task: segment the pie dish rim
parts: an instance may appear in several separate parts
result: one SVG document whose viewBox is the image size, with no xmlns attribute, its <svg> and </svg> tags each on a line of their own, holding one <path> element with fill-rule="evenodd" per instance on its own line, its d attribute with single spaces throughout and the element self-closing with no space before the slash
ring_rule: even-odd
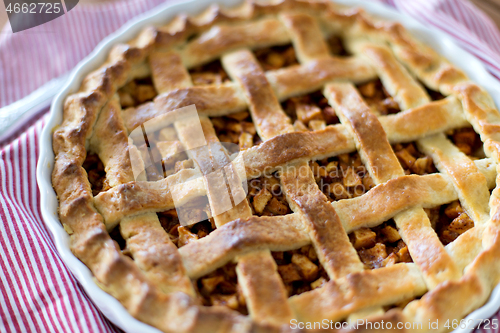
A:
<svg viewBox="0 0 500 333">
<path fill-rule="evenodd" d="M 119 327 L 130 332 L 160 332 L 158 330 L 133 318 L 121 304 L 116 299 L 99 288 L 87 266 L 74 256 L 69 247 L 69 236 L 63 228 L 57 215 L 58 201 L 53 187 L 51 178 L 54 161 L 54 154 L 52 148 L 52 138 L 53 130 L 62 120 L 62 107 L 65 97 L 71 93 L 77 91 L 82 81 L 87 74 L 103 63 L 112 47 L 115 43 L 128 41 L 146 26 L 162 22 L 167 22 L 180 13 L 195 14 L 210 5 L 216 3 L 229 6 L 239 4 L 241 0 L 192 0 L 182 3 L 166 3 L 138 16 L 127 23 L 121 28 L 101 41 L 90 55 L 78 63 L 72 72 L 65 86 L 53 100 L 48 118 L 40 136 L 40 154 L 37 166 L 37 180 L 41 194 L 41 206 L 42 216 L 54 240 L 57 251 L 66 265 L 81 284 L 93 302 L 106 317 Z M 331 0 L 336 3 L 349 5 L 351 7 L 361 6 L 368 13 L 388 20 L 402 23 L 411 34 L 431 47 L 468 75 L 474 82 L 481 82 L 481 86 L 491 95 L 497 105 L 500 105 L 500 83 L 488 73 L 481 61 L 460 47 L 445 33 L 425 26 L 414 19 L 383 4 L 370 2 L 366 0 Z M 490 318 L 500 307 L 500 284 L 493 291 L 487 303 L 467 316 L 465 320 Z M 472 329 L 459 329 L 454 332 L 468 332 Z"/>
</svg>

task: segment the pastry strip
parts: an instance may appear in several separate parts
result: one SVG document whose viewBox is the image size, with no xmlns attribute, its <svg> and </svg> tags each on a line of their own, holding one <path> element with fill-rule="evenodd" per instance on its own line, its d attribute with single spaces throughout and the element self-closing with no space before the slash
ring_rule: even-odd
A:
<svg viewBox="0 0 500 333">
<path fill-rule="evenodd" d="M 184 64 L 188 69 L 208 62 L 221 56 L 226 53 L 242 48 L 254 48 L 285 44 L 290 41 L 289 37 L 282 23 L 277 18 L 263 18 L 263 19 L 231 26 L 227 25 L 221 25 L 212 28 L 187 44 L 182 50 L 181 55 Z"/>
<path fill-rule="evenodd" d="M 336 321 L 341 320 L 351 313 L 376 306 L 393 304 L 406 299 L 410 299 L 423 294 L 427 289 L 420 272 L 415 264 L 403 263 L 380 269 L 356 272 L 336 281 L 332 281 L 324 287 L 290 298 L 290 302 L 300 321 L 309 322 L 320 321 L 324 319 Z"/>
<path fill-rule="evenodd" d="M 361 159 L 365 161 L 368 170 L 376 183 L 383 183 L 393 178 L 403 176 L 404 172 L 391 147 L 380 123 L 377 118 L 363 101 L 352 84 L 346 83 L 333 83 L 325 86 L 325 94 L 336 111 L 342 123 L 347 124 L 352 128 L 356 143 L 359 148 Z M 393 217 L 403 239 L 408 246 L 409 251 L 413 259 L 422 271 L 427 284 L 431 289 L 442 281 L 458 278 L 459 272 L 434 231 L 426 214 L 422 208 L 411 208 Z"/>
<path fill-rule="evenodd" d="M 162 291 L 167 293 L 181 291 L 194 296 L 194 289 L 185 272 L 180 255 L 166 232 L 161 226 L 156 213 L 147 213 L 133 217 L 126 217 L 121 221 L 120 230 L 123 237 L 127 243 L 127 249 L 134 259 L 137 266 L 143 270 L 151 281 L 159 287 Z M 99 156 L 105 167 L 106 173 L 106 182 L 112 187 L 129 182 L 134 181 L 134 175 L 129 154 L 129 141 L 121 117 L 121 108 L 116 94 L 102 110 L 94 128 L 94 134 L 90 140 L 91 146 Z M 116 224 L 107 224 L 108 231 L 112 229 Z"/>
<path fill-rule="evenodd" d="M 376 70 L 382 82 L 389 93 L 398 103 L 402 109 L 407 109 L 420 106 L 429 102 L 429 96 L 420 84 L 415 81 L 406 70 L 401 63 L 396 60 L 390 48 L 385 46 L 367 43 L 359 43 L 354 46 L 357 52 L 365 55 Z"/>
<path fill-rule="evenodd" d="M 285 251 L 299 248 L 311 242 L 301 219 L 297 213 L 288 215 L 272 217 L 258 217 L 254 216 L 244 219 L 238 219 L 215 230 L 207 236 L 186 245 L 179 249 L 189 276 L 194 279 L 202 276 L 225 264 L 239 255 L 262 249 L 269 249 L 273 251 Z"/>
<path fill-rule="evenodd" d="M 487 222 L 489 218 L 489 204 L 488 206 L 489 192 L 486 177 L 480 172 L 474 162 L 470 159 L 455 146 L 442 134 L 437 135 L 422 139 L 417 142 L 419 146 L 425 154 L 432 156 L 437 168 L 443 173 L 448 174 L 452 180 L 457 192 L 461 203 L 468 216 L 473 220 L 475 225 L 481 225 Z"/>
<path fill-rule="evenodd" d="M 213 218 L 217 227 L 221 227 L 226 223 L 239 218 L 251 218 L 252 213 L 239 177 L 225 150 L 219 142 L 214 129 L 209 119 L 201 116 L 199 120 L 188 117 L 186 119 L 178 120 L 173 119 L 175 128 L 181 141 L 187 149 L 187 154 L 195 161 L 203 176 L 203 181 Z M 254 254 L 250 254 L 235 259 L 239 262 L 238 281 L 242 288 L 250 315 L 255 316 L 254 320 L 266 323 L 287 323 L 292 317 L 291 309 L 286 301 L 286 292 L 278 274 L 269 250 L 262 250 Z M 223 99 L 214 101 L 208 99 L 206 104 L 197 100 L 192 101 L 196 108 L 201 107 L 197 114 L 202 115 L 208 110 L 213 110 L 217 114 L 221 108 L 229 106 L 222 103 Z M 172 97 L 166 92 L 167 98 L 155 100 L 154 108 L 162 111 L 164 115 L 168 117 L 168 111 L 176 109 L 173 105 L 167 106 L 162 101 L 169 103 Z M 194 40 L 192 45 L 196 46 L 203 45 L 207 47 L 206 43 L 217 42 L 209 39 Z M 226 40 L 227 44 L 244 45 L 250 40 Z M 263 272 L 255 275 L 254 263 L 261 261 Z M 267 299 L 267 306 L 276 311 L 262 311 L 262 299 Z M 156 71 L 158 81 L 163 82 L 167 79 L 161 79 L 165 72 Z M 273 288 L 273 298 L 268 298 L 269 288 Z M 180 62 L 168 64 L 173 67 L 181 67 Z M 263 25 L 272 25 L 277 21 L 270 21 Z M 199 134 L 203 132 L 203 138 L 200 142 Z M 182 70 L 178 68 L 173 72 L 181 72 Z M 188 103 L 184 99 L 181 103 Z M 232 36 L 240 39 L 240 36 Z M 217 269 L 214 265 L 211 269 Z M 275 31 L 278 36 L 279 31 Z M 237 91 L 235 96 L 239 96 Z M 187 49 L 189 53 L 189 45 Z"/>
</svg>

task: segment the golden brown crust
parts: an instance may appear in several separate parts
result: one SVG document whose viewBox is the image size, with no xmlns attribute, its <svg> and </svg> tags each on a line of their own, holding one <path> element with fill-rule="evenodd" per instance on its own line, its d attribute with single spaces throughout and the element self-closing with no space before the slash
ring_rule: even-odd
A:
<svg viewBox="0 0 500 333">
<path fill-rule="evenodd" d="M 151 68 L 153 82 L 159 93 L 160 94 L 171 91 L 175 89 L 187 87 L 191 85 L 191 79 L 188 72 L 182 64 L 182 58 L 178 53 L 169 51 L 154 51 L 149 56 L 149 64 Z"/>
<path fill-rule="evenodd" d="M 280 16 L 286 27 L 291 31 L 292 41 L 296 50 L 298 60 L 302 63 L 319 58 L 325 57 L 329 57 L 328 47 L 324 40 L 319 26 L 316 20 L 312 16 L 301 14 L 294 13 L 296 14 L 285 14 Z"/>
<path fill-rule="evenodd" d="M 394 178 L 403 176 L 404 172 L 388 141 L 382 126 L 377 118 L 363 101 L 357 91 L 351 84 L 343 83 L 335 83 L 326 86 L 325 93 L 330 100 L 331 105 L 335 107 L 340 119 L 346 122 L 351 127 L 356 144 L 359 148 L 361 159 L 365 161 L 369 172 L 376 183 L 382 183 Z M 394 218 L 402 238 L 408 246 L 411 256 L 422 271 L 427 285 L 431 288 L 444 281 L 457 278 L 459 274 L 457 269 L 451 258 L 442 245 L 431 225 L 429 219 L 421 207 L 415 206 L 398 214 Z"/>
<path fill-rule="evenodd" d="M 344 58 L 336 58 L 328 57 L 312 60 L 304 64 L 292 66 L 272 72 L 266 74 L 268 80 L 273 87 L 278 99 L 283 100 L 291 96 L 308 93 L 319 89 L 326 83 L 330 81 L 350 81 L 357 84 L 377 77 L 375 71 L 363 61 L 356 57 Z M 298 76 L 302 80 L 295 80 Z"/>
<path fill-rule="evenodd" d="M 382 183 L 392 178 L 404 175 L 403 170 L 396 157 L 393 153 L 385 132 L 376 115 L 372 113 L 352 84 L 344 83 L 329 84 L 325 88 L 325 94 L 341 119 L 345 119 L 345 123 L 352 129 L 356 144 L 360 152 L 360 157 L 364 160 L 371 175 L 377 183 Z"/>
<path fill-rule="evenodd" d="M 287 332 L 289 318 L 329 318 L 364 317 L 398 301 L 427 293 L 401 310 L 393 310 L 371 320 L 418 321 L 460 319 L 484 303 L 499 279 L 500 188 L 494 188 L 487 207 L 488 189 L 493 188 L 500 169 L 500 115 L 488 94 L 435 52 L 412 37 L 402 25 L 373 19 L 359 9 L 340 9 L 328 2 L 285 0 L 270 4 L 246 3 L 230 10 L 213 6 L 194 18 L 181 14 L 164 27 L 144 29 L 132 42 L 115 46 L 105 64 L 84 79 L 79 90 L 65 100 L 62 123 L 53 134 L 53 148 L 56 156 L 52 183 L 60 201 L 59 218 L 70 235 L 72 252 L 90 268 L 101 287 L 119 300 L 133 316 L 166 332 Z M 127 134 L 143 123 L 158 116 L 169 118 L 172 110 L 194 104 L 202 116 L 225 116 L 249 108 L 263 144 L 244 151 L 239 158 L 246 166 L 232 171 L 233 183 L 245 175 L 250 178 L 279 171 L 286 196 L 294 213 L 283 217 L 250 218 L 247 200 L 217 218 L 218 229 L 208 236 L 176 250 L 153 213 L 173 208 L 172 185 L 189 182 L 180 195 L 185 199 L 208 194 L 203 176 L 212 170 L 200 160 L 196 169 L 185 169 L 161 181 L 149 182 L 134 179 L 128 152 L 137 154 L 137 147 L 128 145 Z M 359 197 L 330 204 L 319 188 L 306 161 L 352 152 L 358 148 L 378 186 Z M 366 272 L 345 233 L 356 228 L 376 225 L 393 216 L 416 264 L 399 264 Z M 268 250 L 291 250 L 312 242 L 330 278 L 327 285 L 285 301 L 284 290 Z M 188 294 L 194 294 L 188 277 L 198 277 L 233 259 L 238 260 L 238 276 L 251 313 L 249 318 L 224 309 L 199 306 Z M 342 123 L 312 132 L 296 132 L 278 102 L 324 88 L 326 92 Z M 476 225 L 444 248 L 434 232 L 422 207 L 432 207 L 458 198 Z M 423 176 L 405 176 L 389 144 L 413 141 L 430 153 L 442 174 Z M 361 83 L 378 77 L 404 111 L 394 115 L 376 117 L 362 101 L 353 86 L 338 81 Z M 158 95 L 153 102 L 122 111 L 114 94 L 130 80 L 151 74 Z M 300 64 L 264 73 L 249 50 L 292 42 Z M 481 136 L 488 159 L 474 160 L 457 151 L 441 133 L 466 126 L 469 122 Z M 220 57 L 233 82 L 193 87 L 188 69 Z M 105 165 L 107 183 L 111 188 L 93 198 L 87 175 L 82 165 L 89 150 L 98 154 Z M 331 35 L 343 36 L 353 56 L 335 57 L 328 54 L 324 40 Z M 134 261 L 122 254 L 106 231 L 119 224 Z M 433 103 L 416 79 L 449 97 Z M 202 118 L 205 134 L 217 143 L 209 118 Z"/>
<path fill-rule="evenodd" d="M 439 174 L 431 174 L 433 175 L 420 176 L 412 175 L 399 177 L 388 181 L 375 187 L 365 195 L 352 199 L 336 201 L 332 203 L 341 220 L 343 225 L 348 233 L 360 227 L 372 227 L 390 219 L 402 211 L 408 208 L 417 206 L 425 208 L 438 206 L 452 201 L 458 198 L 450 179 Z"/>
<path fill-rule="evenodd" d="M 155 212 L 167 210 L 175 208 L 172 194 L 169 189 L 175 184 L 189 181 L 189 186 L 185 186 L 179 196 L 184 196 L 186 199 L 203 195 L 206 193 L 201 179 L 195 171 L 190 169 L 186 169 L 176 174 L 156 182 L 135 181 L 119 185 L 105 192 L 101 193 L 94 198 L 94 204 L 97 210 L 101 213 L 105 220 L 107 225 L 112 226 L 117 224 L 123 217 L 130 216 L 139 215 L 146 212 Z M 180 205 L 186 201 L 179 200 Z"/>
<path fill-rule="evenodd" d="M 242 156 L 248 177 L 254 177 L 264 172 L 269 173 L 274 172 L 278 167 L 287 163 L 301 159 L 318 159 L 343 153 L 350 152 L 355 150 L 354 142 L 350 137 L 344 126 L 339 125 L 329 126 L 322 130 L 311 132 L 295 132 L 277 136 L 259 145 L 244 151 Z"/>
<path fill-rule="evenodd" d="M 191 296 L 195 295 L 191 282 L 187 277 L 179 253 L 160 223 L 156 214 L 149 213 L 135 217 L 125 218 L 120 222 L 120 227 L 123 237 L 127 242 L 127 249 L 140 269 L 144 271 L 153 284 L 157 285 L 164 293 L 171 293 L 177 291 L 181 291 Z"/>
<path fill-rule="evenodd" d="M 197 110 L 201 115 L 212 116 L 219 116 L 243 110 L 246 106 L 244 99 L 240 92 L 234 88 L 234 84 L 230 83 L 217 86 L 199 86 L 176 89 L 167 93 L 157 96 L 154 102 L 143 105 L 137 108 L 131 108 L 124 111 L 124 119 L 127 129 L 131 131 L 141 124 L 151 119 L 174 110 L 193 104 L 197 106 Z"/>
<path fill-rule="evenodd" d="M 269 250 L 265 250 L 241 256 L 238 259 L 237 271 L 240 285 L 247 300 L 250 314 L 256 322 L 277 326 L 282 325 L 289 325 L 290 321 L 293 317 L 291 308 L 287 301 L 287 293 L 280 279 L 273 279 L 269 272 L 276 271 L 277 267 L 276 263 L 270 254 Z"/>
<path fill-rule="evenodd" d="M 491 98 L 484 90 L 474 83 L 466 82 L 454 86 L 454 92 L 462 102 L 465 114 L 468 120 L 475 128 L 477 132 L 481 134 L 481 138 L 484 142 L 489 139 L 499 142 L 500 138 L 500 128 L 498 124 L 500 120 L 500 115 Z"/>
<path fill-rule="evenodd" d="M 98 119 L 94 127 L 93 134 L 90 140 L 90 150 L 98 154 L 105 167 L 106 175 L 106 181 L 109 187 L 113 187 L 134 180 L 133 172 L 129 157 L 128 134 L 124 126 L 120 116 L 122 111 L 119 102 L 118 96 L 116 94 L 104 107 L 101 111 Z"/>
<path fill-rule="evenodd" d="M 447 140 L 443 134 L 439 134 L 419 141 L 423 151 L 433 156 L 437 166 L 442 172 L 448 174 L 453 181 L 455 187 L 457 187 L 457 192 L 462 205 L 468 214 L 474 221 L 476 226 L 486 223 L 489 218 L 489 208 L 488 204 L 489 194 L 486 177 L 479 171 L 475 163 L 471 160 L 448 140 Z"/>
<path fill-rule="evenodd" d="M 375 306 L 393 304 L 423 294 L 427 289 L 418 269 L 414 264 L 397 264 L 382 270 L 361 271 L 350 274 L 338 280 L 331 280 L 325 287 L 290 298 L 290 302 L 299 319 L 303 321 L 340 320 L 354 311 Z M 399 292 L 393 292 L 396 287 Z"/>
<path fill-rule="evenodd" d="M 313 177 L 312 172 L 307 163 L 303 162 L 291 165 L 281 172 L 280 176 L 282 183 L 286 190 L 287 199 L 292 209 L 303 214 L 312 242 L 318 254 L 320 261 L 325 269 L 332 278 L 340 278 L 350 273 L 362 270 L 363 266 L 350 242 L 337 214 L 324 195 L 318 188 Z"/>
<path fill-rule="evenodd" d="M 310 241 L 305 228 L 302 223 L 302 219 L 296 214 L 280 217 L 253 217 L 246 219 L 239 219 L 231 222 L 216 230 L 209 235 L 196 242 L 190 243 L 178 250 L 180 251 L 188 275 L 193 278 L 197 278 L 223 265 L 237 256 L 249 252 L 266 248 L 275 251 L 282 251 L 299 248 L 309 243 Z"/>
<path fill-rule="evenodd" d="M 185 66 L 189 68 L 202 64 L 219 57 L 223 54 L 241 48 L 245 48 L 264 47 L 270 45 L 279 45 L 289 43 L 289 37 L 281 23 L 276 18 L 266 18 L 253 22 L 244 23 L 236 25 L 220 25 L 213 28 L 187 44 L 183 50 L 182 55 L 182 59 Z"/>
<path fill-rule="evenodd" d="M 256 125 L 257 132 L 262 139 L 267 140 L 279 134 L 293 132 L 293 127 L 289 119 L 283 111 L 270 85 L 267 80 L 263 71 L 258 64 L 254 56 L 248 51 L 239 51 L 223 56 L 222 62 L 228 73 L 232 78 L 239 82 L 243 89 L 250 105 L 250 110 L 254 121 Z"/>
<path fill-rule="evenodd" d="M 391 115 L 379 117 L 379 119 L 387 135 L 389 142 L 393 143 L 413 141 L 423 137 L 429 135 L 445 132 L 452 129 L 466 127 L 468 123 L 464 116 L 460 102 L 454 96 L 450 96 L 445 99 L 426 104 Z M 432 114 L 432 118 L 427 116 Z"/>
<path fill-rule="evenodd" d="M 414 80 L 404 68 L 396 59 L 391 51 L 388 47 L 375 45 L 366 43 L 360 46 L 360 52 L 365 55 L 376 69 L 381 80 L 389 93 L 399 104 L 402 109 L 407 109 L 419 106 L 428 102 L 429 98 L 422 86 Z"/>
</svg>

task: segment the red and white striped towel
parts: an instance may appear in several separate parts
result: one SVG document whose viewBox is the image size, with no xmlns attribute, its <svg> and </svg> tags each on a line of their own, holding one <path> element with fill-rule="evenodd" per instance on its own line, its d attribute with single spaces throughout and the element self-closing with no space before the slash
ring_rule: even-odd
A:
<svg viewBox="0 0 500 333">
<path fill-rule="evenodd" d="M 39 151 L 38 137 L 44 124 L 44 117 L 28 121 L 22 133 L 0 150 L 0 332 L 118 332 L 119 330 L 104 317 L 92 303 L 61 260 L 41 217 L 40 206 L 40 195 L 36 183 L 35 170 Z M 25 96 L 52 78 L 59 76 L 71 69 L 94 48 L 97 43 L 131 18 L 163 2 L 163 0 L 130 0 L 97 5 L 80 5 L 66 14 L 41 26 L 13 34 L 8 25 L 0 35 L 0 107 L 8 105 Z M 453 36 L 461 46 L 481 59 L 494 76 L 500 79 L 500 33 L 493 22 L 482 12 L 465 0 L 380 0 L 387 4 Z M 500 312 L 494 316 L 500 319 Z"/>
</svg>

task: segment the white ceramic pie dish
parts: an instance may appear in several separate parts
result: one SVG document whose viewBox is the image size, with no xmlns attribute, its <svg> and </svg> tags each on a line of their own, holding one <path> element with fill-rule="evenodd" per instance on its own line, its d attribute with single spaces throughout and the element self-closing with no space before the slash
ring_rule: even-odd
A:
<svg viewBox="0 0 500 333">
<path fill-rule="evenodd" d="M 94 282 L 92 273 L 82 262 L 73 255 L 69 248 L 69 237 L 59 221 L 57 213 L 58 205 L 56 194 L 52 187 L 51 178 L 52 169 L 54 164 L 54 156 L 52 148 L 52 129 L 62 122 L 62 108 L 65 97 L 78 89 L 84 77 L 105 61 L 113 45 L 119 42 L 125 42 L 132 39 L 141 29 L 149 25 L 160 25 L 167 22 L 181 12 L 192 14 L 198 13 L 212 3 L 218 3 L 224 6 L 231 6 L 242 2 L 242 0 L 192 0 L 181 3 L 169 3 L 159 6 L 129 22 L 116 32 L 104 39 L 91 54 L 81 61 L 72 72 L 67 83 L 55 98 L 52 104 L 50 114 L 40 139 L 40 156 L 37 167 L 37 179 L 41 195 L 41 205 L 42 215 L 51 233 L 58 251 L 62 259 L 81 284 L 89 296 L 99 309 L 116 325 L 127 332 L 151 333 L 160 331 L 133 318 L 117 300 L 99 288 Z M 482 63 L 476 58 L 456 45 L 452 39 L 442 32 L 428 28 L 414 19 L 386 6 L 366 0 L 333 0 L 338 3 L 365 8 L 367 12 L 385 19 L 401 22 L 413 35 L 429 45 L 466 73 L 473 81 L 477 82 L 488 91 L 495 101 L 496 105 L 500 107 L 500 83 L 488 73 Z M 480 319 L 487 319 L 495 313 L 500 307 L 500 284 L 494 290 L 488 302 L 482 307 L 470 314 L 466 319 L 469 323 L 476 322 Z M 470 326 L 464 329 L 459 329 L 454 332 L 471 332 Z"/>
</svg>

